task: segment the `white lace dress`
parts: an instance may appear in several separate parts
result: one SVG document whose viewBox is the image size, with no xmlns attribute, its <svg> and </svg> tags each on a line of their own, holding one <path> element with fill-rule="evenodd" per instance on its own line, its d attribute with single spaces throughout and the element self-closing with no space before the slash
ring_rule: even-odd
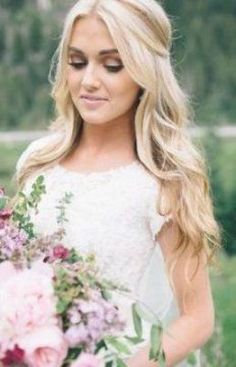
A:
<svg viewBox="0 0 236 367">
<path fill-rule="evenodd" d="M 165 264 L 158 242 L 155 242 L 155 235 L 169 218 L 157 214 L 155 208 L 158 192 L 157 182 L 154 178 L 143 166 L 139 161 L 135 161 L 131 164 L 103 172 L 83 173 L 68 170 L 57 164 L 52 168 L 45 170 L 44 174 L 47 193 L 43 197 L 40 203 L 38 215 L 34 217 L 35 227 L 38 233 L 49 234 L 54 232 L 57 227 L 56 217 L 58 213 L 56 209 L 58 202 L 63 196 L 65 192 L 73 192 L 73 198 L 67 209 L 66 237 L 65 242 L 67 246 L 77 248 L 84 254 L 94 252 L 103 275 L 109 279 L 120 283 L 128 287 L 133 297 L 145 303 L 162 321 L 166 326 L 179 314 L 166 273 Z M 126 335 L 134 335 L 130 304 L 134 301 L 117 295 L 117 301 L 127 321 Z M 50 136 L 31 143 L 18 162 L 17 169 L 22 165 L 29 154 L 35 152 L 48 142 Z M 24 189 L 26 193 L 30 191 L 34 176 L 27 183 Z M 144 329 L 145 340 L 148 340 L 149 326 L 146 322 Z M 191 366 L 184 360 L 177 367 L 186 367 Z M 199 360 L 199 350 L 195 354 Z M 200 367 L 200 361 L 195 365 Z"/>
</svg>

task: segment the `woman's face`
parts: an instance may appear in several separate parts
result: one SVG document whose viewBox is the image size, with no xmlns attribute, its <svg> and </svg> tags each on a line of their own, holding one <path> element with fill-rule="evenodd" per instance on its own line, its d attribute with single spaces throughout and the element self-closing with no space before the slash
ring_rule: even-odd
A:
<svg viewBox="0 0 236 367">
<path fill-rule="evenodd" d="M 124 67 L 108 30 L 104 22 L 98 18 L 91 16 L 77 20 L 74 26 L 68 49 L 68 60 L 67 77 L 68 87 L 74 104 L 83 119 L 86 123 L 98 125 L 122 120 L 133 120 L 134 114 L 134 107 L 140 87 L 133 81 Z M 92 98 L 100 98 L 100 100 L 94 101 L 88 100 L 83 97 L 87 95 Z"/>
</svg>

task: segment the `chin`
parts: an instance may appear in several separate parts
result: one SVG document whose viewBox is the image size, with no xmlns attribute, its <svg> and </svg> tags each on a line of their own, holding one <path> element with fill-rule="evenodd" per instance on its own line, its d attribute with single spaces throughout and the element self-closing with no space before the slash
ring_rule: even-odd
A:
<svg viewBox="0 0 236 367">
<path fill-rule="evenodd" d="M 110 117 L 106 117 L 103 115 L 99 116 L 99 114 L 95 112 L 93 115 L 89 113 L 80 113 L 81 116 L 83 121 L 88 124 L 98 125 L 102 125 L 107 124 L 110 122 L 115 120 L 117 118 L 113 116 L 109 118 Z"/>
<path fill-rule="evenodd" d="M 110 120 L 98 119 L 96 119 L 86 118 L 84 116 L 83 120 L 85 124 L 94 125 L 104 125 L 108 123 L 109 123 Z"/>
</svg>

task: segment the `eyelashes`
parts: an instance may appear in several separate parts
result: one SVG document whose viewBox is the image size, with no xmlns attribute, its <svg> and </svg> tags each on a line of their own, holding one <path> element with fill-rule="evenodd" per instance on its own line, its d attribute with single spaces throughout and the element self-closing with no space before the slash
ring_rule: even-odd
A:
<svg viewBox="0 0 236 367">
<path fill-rule="evenodd" d="M 105 65 L 105 70 L 106 68 L 108 72 L 114 72 L 112 73 L 118 72 L 123 69 L 123 65 Z M 74 62 L 69 62 L 67 63 L 75 69 L 78 70 L 80 70 L 86 66 L 86 63 L 82 62 L 84 63 Z"/>
</svg>

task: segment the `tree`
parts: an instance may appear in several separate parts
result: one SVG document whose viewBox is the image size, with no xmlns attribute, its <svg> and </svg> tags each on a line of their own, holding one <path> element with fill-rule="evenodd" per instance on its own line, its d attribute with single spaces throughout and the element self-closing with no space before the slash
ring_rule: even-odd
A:
<svg viewBox="0 0 236 367">
<path fill-rule="evenodd" d="M 5 8 L 9 9 L 11 11 L 15 11 L 19 10 L 23 8 L 25 4 L 25 0 L 1 0 L 1 5 Z"/>
<path fill-rule="evenodd" d="M 5 29 L 3 24 L 1 24 L 0 27 L 0 62 L 3 58 L 6 50 L 6 40 Z"/>
</svg>

